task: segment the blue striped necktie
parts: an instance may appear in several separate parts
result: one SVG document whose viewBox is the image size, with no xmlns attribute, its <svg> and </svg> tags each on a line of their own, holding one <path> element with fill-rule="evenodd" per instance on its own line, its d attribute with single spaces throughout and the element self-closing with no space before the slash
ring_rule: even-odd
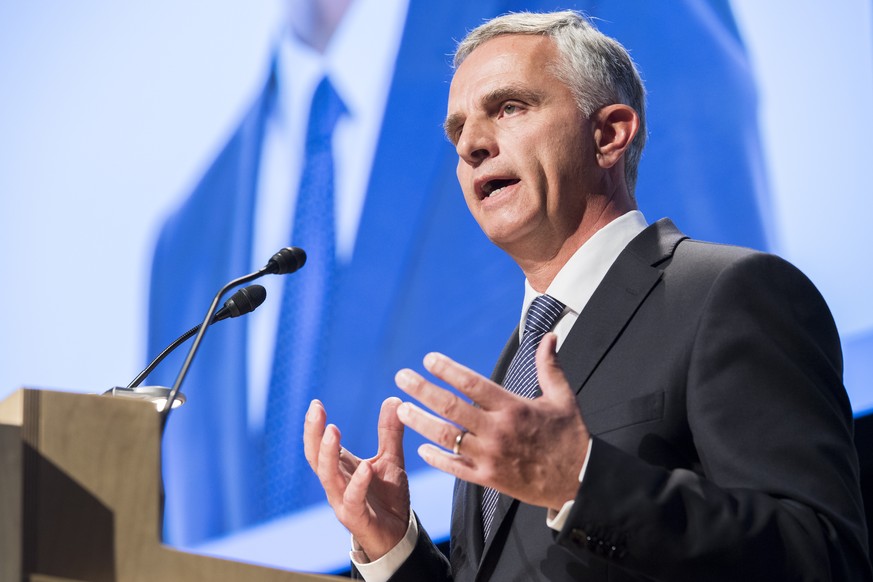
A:
<svg viewBox="0 0 873 582">
<path fill-rule="evenodd" d="M 522 339 L 518 349 L 508 368 L 504 382 L 505 389 L 526 398 L 536 398 L 540 393 L 535 363 L 535 354 L 544 335 L 552 329 L 564 310 L 564 304 L 548 295 L 540 295 L 534 299 L 527 313 Z M 495 489 L 485 487 L 482 494 L 482 511 L 484 540 L 489 537 L 499 494 Z"/>
<path fill-rule="evenodd" d="M 302 425 L 307 403 L 321 388 L 324 364 L 324 348 L 328 339 L 336 264 L 335 237 L 333 134 L 337 121 L 347 111 L 328 78 L 323 77 L 313 95 L 305 146 L 305 156 L 295 210 L 291 244 L 303 248 L 307 254 L 306 269 L 286 279 L 281 305 L 269 391 L 264 437 L 265 474 L 264 517 L 274 517 L 323 499 L 323 493 L 306 465 L 302 451 Z"/>
</svg>

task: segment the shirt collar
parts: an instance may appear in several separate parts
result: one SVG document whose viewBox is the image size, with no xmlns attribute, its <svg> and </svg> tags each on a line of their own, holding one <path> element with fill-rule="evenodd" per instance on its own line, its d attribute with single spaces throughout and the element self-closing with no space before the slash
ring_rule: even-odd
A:
<svg viewBox="0 0 873 582">
<path fill-rule="evenodd" d="M 547 289 L 546 293 L 565 304 L 567 310 L 579 315 L 614 262 L 630 241 L 647 227 L 647 222 L 640 211 L 633 210 L 615 219 L 597 232 L 575 252 L 560 270 Z M 526 279 L 524 299 L 522 307 L 520 329 L 523 329 L 527 311 L 533 301 L 539 294 Z"/>
<path fill-rule="evenodd" d="M 325 52 L 321 54 L 299 41 L 287 27 L 281 36 L 277 59 L 279 98 L 277 105 L 278 121 L 293 129 L 308 118 L 309 105 L 316 86 L 324 75 L 328 75 L 351 117 L 363 115 L 368 108 L 384 102 L 384 94 L 388 89 L 393 76 L 395 59 L 404 26 L 409 0 L 356 0 L 349 8 Z M 373 34 L 376 23 L 381 33 Z"/>
</svg>

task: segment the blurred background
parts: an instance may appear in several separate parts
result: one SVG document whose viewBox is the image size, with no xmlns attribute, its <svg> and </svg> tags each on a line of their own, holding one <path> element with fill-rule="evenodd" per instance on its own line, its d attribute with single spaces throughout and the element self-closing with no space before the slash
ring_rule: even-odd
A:
<svg viewBox="0 0 873 582">
<path fill-rule="evenodd" d="M 575 2 L 502 1 L 425 3 L 418 0 L 282 0 L 119 3 L 106 0 L 4 2 L 0 2 L 0 276 L 6 306 L 0 319 L 0 399 L 22 386 L 93 392 L 128 383 L 162 347 L 202 318 L 212 296 L 224 282 L 260 267 L 277 248 L 295 243 L 292 227 L 310 99 L 321 76 L 328 74 L 345 106 L 333 141 L 337 162 L 335 215 L 338 305 L 322 339 L 325 375 L 297 397 L 322 397 L 353 451 L 372 455 L 378 402 L 395 391 L 389 381 L 399 366 L 417 367 L 426 350 L 442 350 L 486 374 L 519 316 L 522 276 L 479 232 L 466 213 L 453 175 L 454 153 L 441 134 L 454 43 L 481 20 L 511 10 L 581 9 L 631 50 L 649 90 L 649 140 L 636 195 L 649 222 L 668 215 L 693 237 L 761 248 L 784 256 L 807 273 L 828 300 L 843 340 L 846 386 L 857 416 L 873 410 L 873 230 L 869 225 L 873 204 L 865 176 L 873 155 L 873 4 L 868 0 L 838 2 L 730 0 Z M 277 504 L 261 483 L 275 477 L 264 453 L 270 432 L 271 366 L 284 281 L 276 277 L 261 311 L 211 330 L 184 388 L 190 402 L 172 416 L 165 441 L 166 541 L 191 550 L 298 570 L 331 572 L 345 569 L 349 539 L 307 481 L 288 485 L 292 502 Z M 447 537 L 452 480 L 423 468 L 412 452 L 413 504 L 433 537 Z M 182 355 L 167 361 L 148 383 L 171 385 Z M 486 309 L 452 310 L 471 299 Z M 471 330 L 460 339 L 452 336 L 461 321 Z"/>
</svg>

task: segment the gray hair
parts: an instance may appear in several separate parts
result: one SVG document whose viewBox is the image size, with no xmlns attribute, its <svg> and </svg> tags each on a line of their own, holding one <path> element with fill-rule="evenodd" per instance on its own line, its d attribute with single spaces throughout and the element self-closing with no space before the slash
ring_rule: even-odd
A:
<svg viewBox="0 0 873 582">
<path fill-rule="evenodd" d="M 516 34 L 547 36 L 554 41 L 561 58 L 555 67 L 555 75 L 571 89 L 581 113 L 588 118 L 599 109 L 607 105 L 619 103 L 632 107 L 640 117 L 640 129 L 625 153 L 625 176 L 630 196 L 634 196 L 639 162 L 646 139 L 645 90 L 639 74 L 628 52 L 620 43 L 597 30 L 585 16 L 578 12 L 568 11 L 545 13 L 517 12 L 497 17 L 472 30 L 458 45 L 452 62 L 456 69 L 479 45 L 498 36 Z"/>
</svg>

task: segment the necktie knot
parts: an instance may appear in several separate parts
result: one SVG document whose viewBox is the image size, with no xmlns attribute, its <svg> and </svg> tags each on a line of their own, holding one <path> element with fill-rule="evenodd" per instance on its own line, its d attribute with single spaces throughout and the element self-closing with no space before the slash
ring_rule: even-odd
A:
<svg viewBox="0 0 873 582">
<path fill-rule="evenodd" d="M 538 394 L 539 390 L 535 365 L 535 354 L 543 336 L 550 331 L 560 317 L 565 307 L 563 303 L 546 294 L 536 297 L 529 307 L 526 317 L 523 335 L 518 350 L 507 371 L 503 387 L 510 391 L 528 398 L 533 398 Z"/>
<path fill-rule="evenodd" d="M 526 318 L 524 329 L 524 334 L 535 333 L 542 335 L 549 332 L 563 312 L 565 305 L 553 297 L 544 294 L 536 297 L 529 308 Z"/>
<path fill-rule="evenodd" d="M 340 117 L 347 112 L 346 107 L 327 76 L 324 76 L 317 86 L 313 95 L 310 113 L 310 120 L 307 132 L 306 145 L 308 151 L 330 147 L 334 129 Z"/>
</svg>

